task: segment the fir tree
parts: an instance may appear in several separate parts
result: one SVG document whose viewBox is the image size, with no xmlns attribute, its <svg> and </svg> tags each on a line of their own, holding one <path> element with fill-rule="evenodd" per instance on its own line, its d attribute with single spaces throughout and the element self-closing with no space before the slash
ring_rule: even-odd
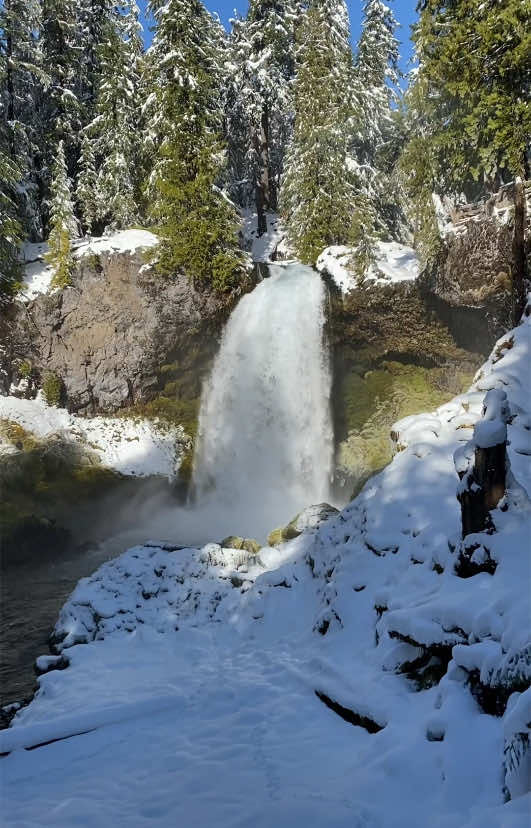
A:
<svg viewBox="0 0 531 828">
<path fill-rule="evenodd" d="M 242 261 L 237 242 L 237 214 L 218 186 L 225 161 L 225 154 L 219 140 L 223 125 L 221 85 L 223 70 L 220 64 L 220 24 L 211 17 L 199 0 L 170 0 L 168 4 L 151 6 L 159 25 L 149 54 L 150 70 L 155 86 L 155 92 L 149 104 L 149 112 L 153 122 L 152 139 L 157 149 L 157 158 L 150 182 L 153 197 L 152 214 L 162 238 L 159 251 L 159 269 L 166 274 L 184 270 L 199 287 L 208 282 L 220 291 L 230 288 L 241 273 Z"/>
<path fill-rule="evenodd" d="M 82 138 L 80 159 L 76 190 L 76 199 L 81 217 L 81 222 L 83 227 L 88 234 L 92 233 L 98 214 L 98 180 L 94 153 L 93 142 L 85 133 Z"/>
<path fill-rule="evenodd" d="M 73 261 L 71 249 L 71 239 L 77 235 L 78 227 L 74 214 L 74 207 L 71 192 L 71 183 L 68 177 L 63 142 L 58 145 L 51 186 L 50 219 L 49 252 L 46 257 L 48 262 L 53 266 L 54 270 L 52 285 L 56 287 L 65 287 L 70 284 L 73 267 Z"/>
<path fill-rule="evenodd" d="M 430 211 L 426 203 L 431 191 L 473 197 L 498 189 L 499 183 L 518 175 L 529 178 L 529 137 L 531 133 L 531 109 L 529 105 L 531 37 L 528 4 L 519 0 L 489 0 L 479 3 L 474 0 L 423 0 L 419 4 L 420 18 L 414 30 L 414 40 L 420 65 L 409 97 L 411 114 L 410 125 L 412 136 L 403 158 L 403 168 L 407 178 L 414 175 L 415 181 L 409 193 L 415 202 L 425 201 L 417 212 Z M 420 158 L 423 172 L 415 170 Z"/>
<path fill-rule="evenodd" d="M 36 167 L 39 143 L 37 102 L 40 94 L 39 84 L 47 80 L 43 71 L 39 34 L 41 23 L 41 7 L 38 0 L 5 0 L 0 7 L 0 111 L 4 125 L 0 130 L 0 149 L 19 170 L 19 182 L 17 198 L 18 210 L 26 231 L 33 236 L 38 235 L 41 229 L 39 208 L 37 202 L 37 180 Z"/>
<path fill-rule="evenodd" d="M 265 210 L 277 208 L 277 196 L 287 143 L 291 132 L 293 107 L 291 85 L 294 69 L 295 26 L 300 5 L 296 0 L 251 0 L 247 18 L 233 21 L 232 44 L 232 56 L 236 71 L 232 81 L 236 89 L 231 117 L 231 131 L 238 142 L 243 131 L 246 148 L 245 162 L 238 164 L 253 191 L 258 217 L 258 234 L 266 231 Z"/>
<path fill-rule="evenodd" d="M 353 193 L 347 165 L 349 100 L 348 96 L 351 68 L 348 13 L 343 0 L 314 0 L 303 20 L 299 36 L 298 69 L 295 84 L 295 123 L 294 134 L 286 161 L 286 169 L 283 181 L 282 202 L 290 240 L 302 261 L 314 263 L 322 250 L 328 245 L 346 243 L 352 239 L 352 213 L 351 204 Z"/>
<path fill-rule="evenodd" d="M 96 215 L 102 224 L 114 229 L 126 227 L 139 219 L 138 205 L 140 176 L 141 67 L 142 53 L 138 6 L 134 0 L 116 12 L 109 24 L 101 60 L 102 71 L 96 105 L 96 117 L 88 129 L 93 141 L 95 153 L 101 161 L 98 177 Z"/>
<path fill-rule="evenodd" d="M 351 123 L 353 141 L 351 145 L 353 184 L 358 197 L 371 203 L 377 228 L 385 235 L 400 236 L 404 220 L 400 205 L 400 197 L 394 170 L 401 146 L 403 132 L 397 87 L 399 77 L 398 66 L 399 52 L 395 31 L 398 25 L 390 8 L 381 0 L 366 0 L 363 8 L 362 31 L 355 60 L 354 73 L 353 109 Z"/>
<path fill-rule="evenodd" d="M 16 188 L 19 182 L 20 172 L 10 158 L 0 150 L 0 302 L 7 296 L 12 294 L 21 276 L 21 269 L 19 257 L 21 238 L 22 233 L 17 213 L 16 194 Z"/>
</svg>

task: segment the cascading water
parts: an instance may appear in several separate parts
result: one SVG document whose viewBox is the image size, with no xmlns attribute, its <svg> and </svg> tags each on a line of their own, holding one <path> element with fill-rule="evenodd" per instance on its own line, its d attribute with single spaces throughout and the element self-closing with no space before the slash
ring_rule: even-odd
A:
<svg viewBox="0 0 531 828">
<path fill-rule="evenodd" d="M 199 432 L 194 464 L 193 484 L 198 507 L 211 499 L 226 512 L 234 533 L 263 537 L 272 528 L 286 522 L 305 506 L 328 499 L 333 455 L 333 437 L 330 409 L 331 378 L 323 334 L 325 289 L 321 279 L 311 268 L 298 264 L 270 265 L 270 277 L 261 282 L 251 293 L 242 298 L 228 321 L 210 378 L 203 391 L 199 419 Z"/>
</svg>

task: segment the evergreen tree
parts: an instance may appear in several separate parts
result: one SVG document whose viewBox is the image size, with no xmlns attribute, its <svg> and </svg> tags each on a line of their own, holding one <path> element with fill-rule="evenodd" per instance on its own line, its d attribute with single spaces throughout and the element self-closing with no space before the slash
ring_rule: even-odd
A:
<svg viewBox="0 0 531 828">
<path fill-rule="evenodd" d="M 0 303 L 7 296 L 12 294 L 21 275 L 20 257 L 21 229 L 17 214 L 16 193 L 16 188 L 19 182 L 20 172 L 10 158 L 0 150 Z"/>
<path fill-rule="evenodd" d="M 80 159 L 76 190 L 76 199 L 81 217 L 81 222 L 83 227 L 89 234 L 93 232 L 94 227 L 98 214 L 98 180 L 94 153 L 93 142 L 85 133 L 82 138 Z"/>
<path fill-rule="evenodd" d="M 40 217 L 37 203 L 36 170 L 37 146 L 39 142 L 38 128 L 37 100 L 39 96 L 39 82 L 45 81 L 42 65 L 42 55 L 38 38 L 41 22 L 41 7 L 38 0 L 5 0 L 0 6 L 0 110 L 4 126 L 0 130 L 0 149 L 20 172 L 16 200 L 20 216 L 28 233 L 35 236 L 40 232 Z"/>
<path fill-rule="evenodd" d="M 151 7 L 158 25 L 149 55 L 150 71 L 156 89 L 147 108 L 152 122 L 152 139 L 157 149 L 157 157 L 150 183 L 153 194 L 152 214 L 162 238 L 158 251 L 160 271 L 170 273 L 182 268 L 199 287 L 209 281 L 218 290 L 230 289 L 241 273 L 242 260 L 237 241 L 237 216 L 234 208 L 218 187 L 225 162 L 225 154 L 219 140 L 223 127 L 221 84 L 223 68 L 220 64 L 220 24 L 214 20 L 198 0 L 170 0 L 164 7 L 158 2 Z"/>
<path fill-rule="evenodd" d="M 531 83 L 529 5 L 521 0 L 486 0 L 480 3 L 473 0 L 422 0 L 419 4 L 420 18 L 414 30 L 414 40 L 420 65 L 409 97 L 411 138 L 405 151 L 402 163 L 410 194 L 419 217 L 424 213 L 428 222 L 431 193 L 477 196 L 497 189 L 500 183 L 517 175 L 529 177 L 529 137 L 531 133 L 531 109 L 529 98 Z"/>
<path fill-rule="evenodd" d="M 344 0 L 314 0 L 303 20 L 299 35 L 298 68 L 295 84 L 295 128 L 286 163 L 282 195 L 283 212 L 286 219 L 289 238 L 302 261 L 313 263 L 327 245 L 348 243 L 352 238 L 352 203 L 353 193 L 347 164 L 349 96 L 351 73 L 351 57 L 348 14 Z"/>
<path fill-rule="evenodd" d="M 142 50 L 141 30 L 137 3 L 133 0 L 118 10 L 110 22 L 102 50 L 101 75 L 96 106 L 96 117 L 88 129 L 92 137 L 95 152 L 101 163 L 98 176 L 96 216 L 101 223 L 111 228 L 124 228 L 138 220 L 139 212 L 138 203 L 139 195 L 141 131 L 141 72 Z"/>
<path fill-rule="evenodd" d="M 258 216 L 258 234 L 266 231 L 265 210 L 277 208 L 277 195 L 286 147 L 292 128 L 292 103 L 291 82 L 294 73 L 295 25 L 301 4 L 295 0 L 251 0 L 247 18 L 234 21 L 231 41 L 233 62 L 236 68 L 232 81 L 236 91 L 231 111 L 231 133 L 241 142 L 242 132 L 247 150 L 243 164 L 240 152 L 237 176 L 239 181 L 242 168 L 253 192 Z"/>
<path fill-rule="evenodd" d="M 76 137 L 81 125 L 81 111 L 80 80 L 83 76 L 82 61 L 83 52 L 80 42 L 76 0 L 43 0 L 42 37 L 43 62 L 48 81 L 43 97 L 42 115 L 44 138 L 47 149 L 45 163 L 48 169 L 52 165 L 55 147 L 62 140 L 65 151 L 69 151 L 76 141 Z"/>
<path fill-rule="evenodd" d="M 363 9 L 362 30 L 355 60 L 353 106 L 351 125 L 353 138 L 350 151 L 353 159 L 351 167 L 354 187 L 360 198 L 370 202 L 373 209 L 373 217 L 380 232 L 385 235 L 400 236 L 404 219 L 400 207 L 400 197 L 394 170 L 401 146 L 403 130 L 401 116 L 398 107 L 399 99 L 397 89 L 399 75 L 398 68 L 399 51 L 395 31 L 398 25 L 390 8 L 381 0 L 365 0 Z"/>
<path fill-rule="evenodd" d="M 71 192 L 71 183 L 68 177 L 63 142 L 58 145 L 51 186 L 50 220 L 49 251 L 46 257 L 48 262 L 53 266 L 54 270 L 52 285 L 56 287 L 64 287 L 70 284 L 73 265 L 73 261 L 71 249 L 71 239 L 77 235 L 78 227 L 74 214 L 74 207 Z"/>
</svg>

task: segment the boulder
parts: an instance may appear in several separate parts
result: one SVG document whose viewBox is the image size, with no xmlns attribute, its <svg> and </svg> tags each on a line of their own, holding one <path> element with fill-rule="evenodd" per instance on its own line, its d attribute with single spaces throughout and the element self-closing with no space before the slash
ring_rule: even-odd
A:
<svg viewBox="0 0 531 828">
<path fill-rule="evenodd" d="M 274 546 L 297 537 L 304 532 L 315 528 L 328 519 L 339 513 L 339 510 L 327 503 L 320 503 L 306 508 L 284 527 L 277 528 L 268 535 L 268 546 Z"/>
<path fill-rule="evenodd" d="M 220 544 L 222 548 L 229 549 L 243 550 L 247 552 L 251 555 L 257 555 L 261 549 L 261 545 L 254 539 L 244 538 L 237 536 L 227 536 Z"/>
</svg>

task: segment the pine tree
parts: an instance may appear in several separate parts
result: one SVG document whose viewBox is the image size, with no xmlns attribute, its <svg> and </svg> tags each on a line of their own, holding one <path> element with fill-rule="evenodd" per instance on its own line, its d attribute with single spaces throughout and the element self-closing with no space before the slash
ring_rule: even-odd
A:
<svg viewBox="0 0 531 828">
<path fill-rule="evenodd" d="M 22 232 L 17 213 L 16 190 L 20 176 L 20 172 L 10 158 L 0 150 L 0 302 L 13 293 L 21 274 L 20 258 L 19 254 Z"/>
<path fill-rule="evenodd" d="M 76 190 L 76 199 L 81 217 L 81 224 L 87 233 L 92 233 L 98 214 L 98 179 L 96 169 L 96 163 L 94 153 L 93 142 L 86 133 L 82 138 L 80 159 Z"/>
<path fill-rule="evenodd" d="M 521 0 L 489 0 L 479 3 L 474 0 L 421 0 L 419 21 L 414 30 L 414 40 L 420 65 L 409 97 L 412 113 L 410 120 L 412 136 L 403 158 L 403 167 L 407 178 L 413 174 L 416 179 L 410 195 L 416 201 L 428 199 L 428 191 L 473 197 L 498 189 L 499 183 L 517 175 L 529 177 L 529 137 L 531 133 L 531 108 L 529 104 L 529 91 L 531 84 L 529 5 Z M 415 170 L 420 158 L 423 169 L 422 176 Z"/>
<path fill-rule="evenodd" d="M 150 185 L 153 195 L 152 214 L 162 238 L 157 254 L 161 272 L 170 274 L 183 269 L 198 287 L 210 283 L 218 290 L 226 290 L 233 286 L 241 273 L 242 261 L 237 241 L 237 214 L 218 186 L 225 162 L 225 154 L 219 139 L 223 129 L 222 86 L 223 69 L 220 65 L 220 24 L 211 17 L 199 0 L 169 0 L 167 5 L 156 4 L 151 7 L 158 24 L 149 59 L 155 92 L 147 107 L 152 121 L 152 140 L 157 149 L 156 163 L 150 178 Z"/>
<path fill-rule="evenodd" d="M 139 220 L 140 149 L 141 145 L 141 72 L 142 50 L 141 29 L 137 4 L 133 0 L 122 7 L 109 22 L 105 42 L 102 48 L 101 73 L 96 105 L 96 117 L 88 128 L 94 147 L 94 152 L 101 161 L 98 176 L 96 216 L 102 224 L 114 229 L 126 227 Z"/>
<path fill-rule="evenodd" d="M 295 84 L 295 123 L 294 134 L 287 157 L 283 182 L 282 203 L 290 240 L 302 261 L 314 263 L 322 250 L 328 245 L 347 243 L 352 237 L 352 191 L 347 164 L 349 97 L 351 61 L 348 14 L 344 0 L 314 0 L 304 18 L 299 35 L 298 68 Z"/>
<path fill-rule="evenodd" d="M 231 119 L 231 131 L 237 142 L 246 146 L 245 160 L 242 164 L 241 149 L 238 154 L 237 181 L 241 175 L 241 170 L 245 170 L 244 176 L 253 192 L 258 216 L 258 234 L 266 231 L 265 209 L 276 209 L 279 185 L 287 143 L 291 133 L 293 104 L 291 86 L 295 62 L 295 26 L 301 4 L 295 0 L 251 0 L 247 18 L 234 21 L 231 41 L 233 62 L 236 68 L 232 81 L 235 91 L 229 115 Z"/>
<path fill-rule="evenodd" d="M 39 139 L 37 132 L 38 123 L 37 102 L 39 95 L 39 84 L 46 81 L 42 66 L 42 55 L 38 36 L 41 23 L 41 7 L 38 0 L 5 0 L 0 6 L 0 110 L 4 125 L 0 136 L 1 150 L 19 170 L 19 181 L 16 200 L 21 221 L 30 235 L 37 236 L 41 228 L 38 204 L 36 164 Z"/>
<path fill-rule="evenodd" d="M 54 267 L 54 275 L 52 281 L 53 286 L 63 288 L 70 284 L 73 267 L 73 261 L 71 249 L 71 239 L 77 235 L 78 227 L 74 214 L 74 207 L 71 192 L 71 183 L 68 177 L 63 143 L 61 140 L 58 145 L 51 186 L 50 221 L 51 229 L 48 242 L 49 250 L 46 259 Z"/>
<path fill-rule="evenodd" d="M 68 153 L 76 141 L 76 137 L 82 124 L 81 117 L 82 103 L 81 99 L 80 80 L 83 76 L 82 61 L 76 0 L 43 0 L 42 37 L 43 61 L 48 81 L 43 97 L 43 109 L 42 114 L 44 137 L 47 149 L 45 164 L 50 168 L 55 148 L 59 141 L 63 141 L 64 150 Z"/>
<path fill-rule="evenodd" d="M 398 65 L 399 53 L 395 32 L 398 25 L 390 8 L 381 0 L 365 0 L 363 9 L 362 30 L 355 61 L 352 125 L 353 140 L 351 145 L 353 184 L 359 198 L 368 199 L 374 210 L 374 218 L 379 231 L 385 235 L 400 236 L 404 220 L 400 206 L 400 196 L 394 171 L 402 140 L 402 120 L 398 109 L 399 99 L 397 86 L 399 77 Z"/>
</svg>

